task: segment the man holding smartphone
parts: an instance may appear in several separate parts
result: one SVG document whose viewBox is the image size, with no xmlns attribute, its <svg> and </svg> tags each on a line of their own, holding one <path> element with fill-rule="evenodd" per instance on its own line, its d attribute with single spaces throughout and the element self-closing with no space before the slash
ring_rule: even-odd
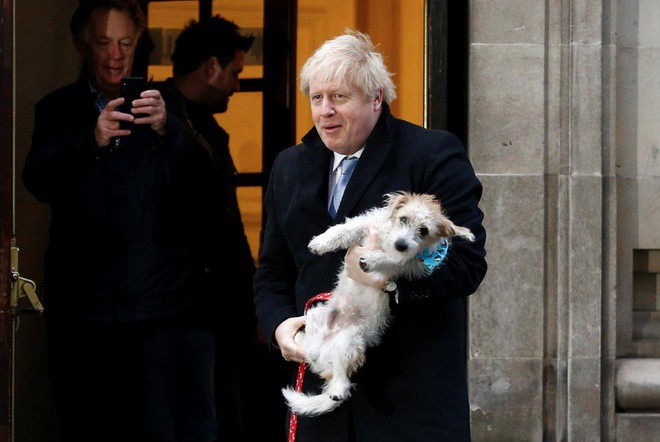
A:
<svg viewBox="0 0 660 442">
<path fill-rule="evenodd" d="M 33 139 L 22 176 L 26 188 L 40 201 L 50 204 L 52 212 L 49 243 L 45 261 L 45 313 L 50 377 L 57 410 L 61 418 L 61 441 L 116 441 L 215 440 L 217 430 L 212 391 L 213 341 L 210 334 L 191 325 L 189 314 L 194 290 L 190 232 L 195 230 L 189 214 L 192 168 L 193 144 L 180 120 L 169 114 L 159 90 L 145 89 L 130 104 L 128 113 L 116 109 L 126 101 L 120 94 L 120 80 L 131 75 L 136 45 L 145 27 L 145 18 L 135 0 L 83 0 L 71 19 L 71 33 L 85 66 L 78 81 L 49 94 L 37 103 Z M 129 128 L 121 128 L 121 122 L 132 122 Z"/>
</svg>

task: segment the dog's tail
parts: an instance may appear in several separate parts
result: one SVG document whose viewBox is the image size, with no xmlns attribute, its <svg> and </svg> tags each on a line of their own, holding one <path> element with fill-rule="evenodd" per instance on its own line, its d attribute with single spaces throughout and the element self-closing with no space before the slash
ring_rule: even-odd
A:
<svg viewBox="0 0 660 442">
<path fill-rule="evenodd" d="M 282 393 L 286 400 L 288 405 L 294 413 L 298 413 L 305 416 L 317 416 L 331 411 L 338 407 L 344 400 L 334 400 L 328 394 L 324 393 L 317 395 L 310 395 L 303 393 L 299 393 L 288 387 L 282 389 Z"/>
</svg>

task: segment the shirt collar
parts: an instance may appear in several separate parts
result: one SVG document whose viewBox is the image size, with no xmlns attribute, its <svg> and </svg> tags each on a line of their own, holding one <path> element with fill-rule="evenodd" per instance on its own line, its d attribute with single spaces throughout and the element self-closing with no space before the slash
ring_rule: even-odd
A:
<svg viewBox="0 0 660 442">
<path fill-rule="evenodd" d="M 332 173 L 335 173 L 341 162 L 345 157 L 354 157 L 359 159 L 361 156 L 364 150 L 364 146 L 356 152 L 350 155 L 343 155 L 336 152 L 333 152 L 334 156 L 334 160 L 332 169 Z"/>
<path fill-rule="evenodd" d="M 105 97 L 103 93 L 96 88 L 92 81 L 88 79 L 88 84 L 93 97 L 95 108 L 101 113 L 106 106 L 109 100 Z"/>
</svg>

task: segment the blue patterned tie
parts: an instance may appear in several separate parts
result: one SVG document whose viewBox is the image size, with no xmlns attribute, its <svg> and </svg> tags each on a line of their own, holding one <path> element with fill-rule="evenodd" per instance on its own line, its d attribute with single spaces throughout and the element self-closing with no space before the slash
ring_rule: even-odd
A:
<svg viewBox="0 0 660 442">
<path fill-rule="evenodd" d="M 344 157 L 340 163 L 339 168 L 341 170 L 341 174 L 335 186 L 329 206 L 328 211 L 331 217 L 335 217 L 340 203 L 350 177 L 358 161 L 358 157 Z"/>
</svg>

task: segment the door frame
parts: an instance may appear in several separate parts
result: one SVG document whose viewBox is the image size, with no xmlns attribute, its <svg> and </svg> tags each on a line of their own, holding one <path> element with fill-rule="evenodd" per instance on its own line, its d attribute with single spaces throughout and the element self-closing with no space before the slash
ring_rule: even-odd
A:
<svg viewBox="0 0 660 442">
<path fill-rule="evenodd" d="M 447 130 L 458 137 L 468 147 L 468 93 L 469 73 L 468 69 L 469 55 L 469 7 L 468 2 L 444 0 L 425 0 L 425 30 L 424 39 L 425 43 L 424 94 L 424 123 L 426 128 Z"/>
<path fill-rule="evenodd" d="M 13 427 L 13 321 L 11 302 L 11 243 L 13 228 L 14 150 L 14 120 L 13 116 L 14 96 L 13 88 L 14 66 L 14 47 L 13 43 L 14 21 L 14 0 L 3 0 L 0 12 L 0 442 L 8 442 L 12 439 Z"/>
</svg>

